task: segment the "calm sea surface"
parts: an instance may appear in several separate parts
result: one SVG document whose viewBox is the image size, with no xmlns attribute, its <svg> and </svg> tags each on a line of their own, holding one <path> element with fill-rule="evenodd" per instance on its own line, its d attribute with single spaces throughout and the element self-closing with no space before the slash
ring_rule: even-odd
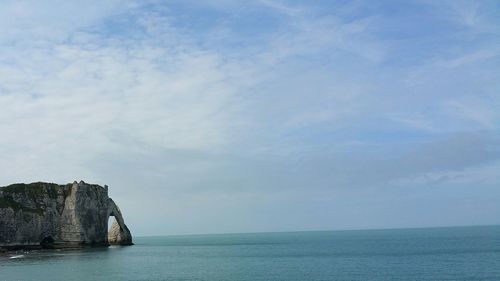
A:
<svg viewBox="0 0 500 281">
<path fill-rule="evenodd" d="M 0 257 L 0 280 L 62 280 L 205 280 L 216 281 L 261 280 L 265 281 L 282 280 L 385 280 L 500 280 L 500 226 L 472 227 L 395 230 L 277 233 L 148 237 L 135 237 L 136 245 L 131 247 L 115 247 L 74 251 L 45 251 L 31 252 L 12 258 L 12 255 Z"/>
</svg>

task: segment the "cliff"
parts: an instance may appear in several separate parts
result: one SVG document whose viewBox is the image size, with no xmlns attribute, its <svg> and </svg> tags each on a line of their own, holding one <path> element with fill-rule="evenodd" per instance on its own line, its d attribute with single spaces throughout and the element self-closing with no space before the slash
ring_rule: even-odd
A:
<svg viewBox="0 0 500 281">
<path fill-rule="evenodd" d="M 110 244 L 127 245 L 132 245 L 132 237 L 129 230 L 125 224 L 119 208 L 108 195 L 107 186 L 103 187 L 98 185 L 87 184 L 82 181 L 78 183 L 60 185 L 49 183 L 14 184 L 0 188 L 0 248 L 14 249 L 19 248 L 48 248 L 94 246 L 106 246 Z M 115 222 L 108 235 L 108 221 L 110 216 L 115 216 Z"/>
</svg>

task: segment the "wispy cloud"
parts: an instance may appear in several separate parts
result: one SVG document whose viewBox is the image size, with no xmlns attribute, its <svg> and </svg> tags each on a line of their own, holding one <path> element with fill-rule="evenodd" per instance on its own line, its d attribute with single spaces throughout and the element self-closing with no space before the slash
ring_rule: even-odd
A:
<svg viewBox="0 0 500 281">
<path fill-rule="evenodd" d="M 189 2 L 172 0 L 165 2 L 110 1 L 81 4 L 62 1 L 6 1 L 0 9 L 0 53 L 0 155 L 1 183 L 42 180 L 64 182 L 80 179 L 109 184 L 112 192 L 140 233 L 246 231 L 369 226 L 368 222 L 353 214 L 350 221 L 334 214 L 350 212 L 352 206 L 365 206 L 362 212 L 384 215 L 377 205 L 382 200 L 388 204 L 408 199 L 406 193 L 423 192 L 422 186 L 438 186 L 447 190 L 463 179 L 461 186 L 483 184 L 486 189 L 498 183 L 492 168 L 498 160 L 498 77 L 498 40 L 489 36 L 498 31 L 498 21 L 485 11 L 492 3 L 452 3 L 436 4 L 418 1 L 401 4 L 397 14 L 387 12 L 388 3 L 371 4 L 366 2 L 325 4 L 268 0 L 254 2 L 215 0 Z M 152 221 L 167 217 L 170 223 L 153 230 L 144 222 L 143 216 L 152 216 Z M 273 225 L 270 218 L 285 217 L 287 213 L 308 220 L 310 224 L 286 217 L 282 225 Z M 416 20 L 412 9 L 419 9 L 424 18 Z M 312 216 L 318 213 L 330 214 L 332 219 Z M 244 226 L 240 217 L 247 217 L 252 226 Z M 434 193 L 426 189 L 426 199 Z M 260 210 L 256 215 L 247 210 Z"/>
</svg>

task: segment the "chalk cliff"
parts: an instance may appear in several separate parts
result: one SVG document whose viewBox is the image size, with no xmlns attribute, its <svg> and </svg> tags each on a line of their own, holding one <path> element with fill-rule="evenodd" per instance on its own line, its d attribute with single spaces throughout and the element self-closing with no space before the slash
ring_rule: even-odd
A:
<svg viewBox="0 0 500 281">
<path fill-rule="evenodd" d="M 119 208 L 108 195 L 107 186 L 89 184 L 82 182 L 63 185 L 42 182 L 27 184 L 17 184 L 0 187 L 0 248 L 48 248 L 94 246 L 106 246 L 110 244 L 127 245 L 132 245 L 132 237 L 128 228 L 125 224 Z M 115 221 L 108 236 L 108 220 L 110 216 L 115 216 Z"/>
</svg>

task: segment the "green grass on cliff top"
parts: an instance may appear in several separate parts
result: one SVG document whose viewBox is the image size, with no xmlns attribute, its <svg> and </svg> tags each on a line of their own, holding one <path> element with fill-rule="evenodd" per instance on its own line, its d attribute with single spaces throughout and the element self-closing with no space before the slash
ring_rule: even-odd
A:
<svg viewBox="0 0 500 281">
<path fill-rule="evenodd" d="M 52 199 L 56 199 L 60 194 L 65 197 L 69 196 L 71 184 L 61 185 L 50 183 L 37 182 L 28 184 L 19 183 L 6 186 L 0 188 L 0 208 L 11 208 L 14 210 L 21 210 L 26 212 L 39 213 L 44 211 L 41 205 L 37 204 L 36 208 L 30 208 L 18 200 L 20 198 L 28 198 L 32 200 L 36 203 L 38 198 L 42 198 L 45 194 Z"/>
</svg>

